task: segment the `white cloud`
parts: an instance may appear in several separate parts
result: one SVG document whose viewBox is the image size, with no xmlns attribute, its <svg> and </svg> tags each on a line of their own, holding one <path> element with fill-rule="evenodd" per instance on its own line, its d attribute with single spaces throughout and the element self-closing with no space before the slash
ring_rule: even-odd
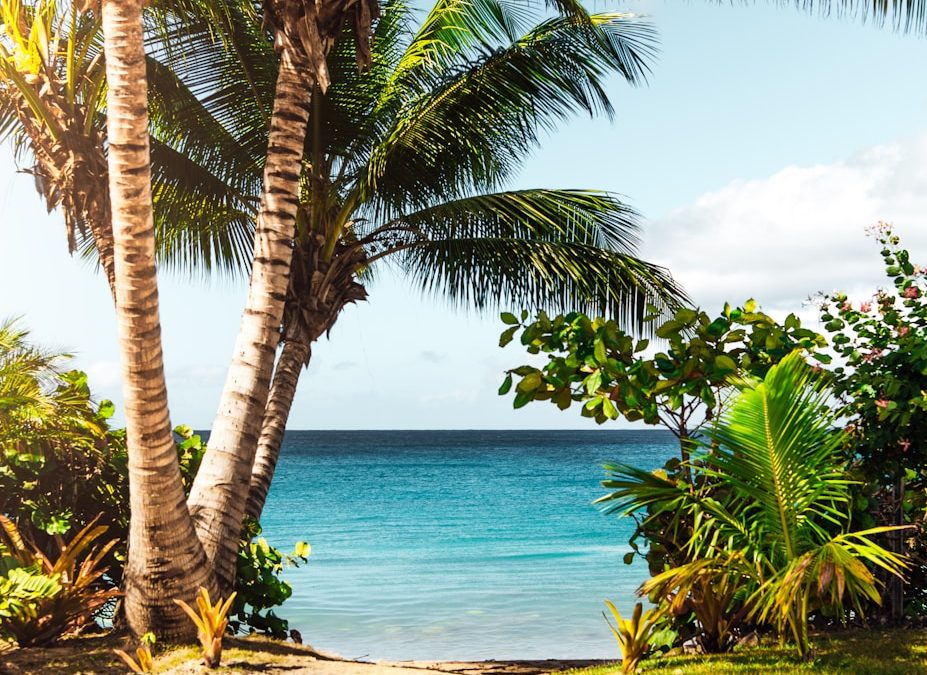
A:
<svg viewBox="0 0 927 675">
<path fill-rule="evenodd" d="M 718 310 L 725 300 L 736 304 L 754 296 L 768 310 L 792 311 L 800 308 L 804 299 L 817 292 L 841 289 L 858 296 L 886 284 L 876 243 L 864 234 L 865 228 L 881 219 L 893 223 L 916 263 L 927 264 L 927 134 L 867 149 L 839 163 L 809 167 L 788 167 L 765 179 L 738 180 L 652 222 L 645 235 L 645 258 L 669 266 L 676 278 L 686 286 L 694 301 L 710 312 Z"/>
<path fill-rule="evenodd" d="M 115 387 L 121 383 L 121 372 L 120 363 L 116 361 L 97 361 L 90 364 L 84 369 L 88 376 L 88 380 L 92 389 Z"/>
</svg>

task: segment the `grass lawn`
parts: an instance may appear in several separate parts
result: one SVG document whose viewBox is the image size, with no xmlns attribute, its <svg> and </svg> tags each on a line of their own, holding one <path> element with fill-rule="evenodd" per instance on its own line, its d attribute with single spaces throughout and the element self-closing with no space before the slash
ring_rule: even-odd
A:
<svg viewBox="0 0 927 675">
<path fill-rule="evenodd" d="M 818 636 L 814 641 L 816 651 L 814 660 L 803 662 L 797 658 L 793 649 L 765 646 L 742 649 L 731 654 L 710 656 L 697 655 L 677 656 L 646 660 L 641 664 L 641 672 L 650 675 L 718 675 L 756 673 L 772 675 L 790 675 L 794 673 L 813 673 L 817 675 L 908 675 L 927 674 L 927 630 L 897 629 L 871 629 Z M 601 666 L 571 671 L 569 675 L 611 675 L 621 670 L 616 666 Z"/>
</svg>

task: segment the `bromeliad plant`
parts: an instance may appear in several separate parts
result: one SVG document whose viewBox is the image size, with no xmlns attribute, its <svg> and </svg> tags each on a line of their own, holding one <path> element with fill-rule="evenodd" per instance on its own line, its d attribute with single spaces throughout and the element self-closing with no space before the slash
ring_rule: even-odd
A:
<svg viewBox="0 0 927 675">
<path fill-rule="evenodd" d="M 134 658 L 125 651 L 120 649 L 114 649 L 114 652 L 123 660 L 133 673 L 143 674 L 152 672 L 153 666 L 153 659 L 151 649 L 156 639 L 153 633 L 149 632 L 142 636 L 140 645 L 136 649 L 136 658 Z"/>
<path fill-rule="evenodd" d="M 630 619 L 623 618 L 619 611 L 611 601 L 605 600 L 606 605 L 615 620 L 614 624 L 609 620 L 607 615 L 603 614 L 620 648 L 622 655 L 622 674 L 636 673 L 640 661 L 650 655 L 659 648 L 658 634 L 660 630 L 661 611 L 657 609 L 650 609 L 644 612 L 642 603 L 636 603 Z"/>
<path fill-rule="evenodd" d="M 763 381 L 744 381 L 741 392 L 713 426 L 704 430 L 710 442 L 690 466 L 696 478 L 695 488 L 655 476 L 650 480 L 629 467 L 613 466 L 614 480 L 608 484 L 619 489 L 599 500 L 611 511 L 630 514 L 655 503 L 669 504 L 691 515 L 694 526 L 687 546 L 692 560 L 647 580 L 640 591 L 657 598 L 689 597 L 706 579 L 714 583 L 737 583 L 744 592 L 741 603 L 733 602 L 729 612 L 745 609 L 750 619 L 776 627 L 782 639 L 792 639 L 802 657 L 810 654 L 808 623 L 811 615 L 820 611 L 843 617 L 847 607 L 861 614 L 866 602 L 880 602 L 875 568 L 900 577 L 906 565 L 902 557 L 879 546 L 872 538 L 893 528 L 884 527 L 851 532 L 848 514 L 852 495 L 842 448 L 843 433 L 834 428 L 835 414 L 829 405 L 829 392 L 797 352 L 770 369 Z"/>
<path fill-rule="evenodd" d="M 49 645 L 67 632 L 77 632 L 91 624 L 95 613 L 121 593 L 109 587 L 102 580 L 107 571 L 103 562 L 116 540 L 98 546 L 97 542 L 108 528 L 91 522 L 66 543 L 60 536 L 56 538 L 60 553 L 54 560 L 34 545 L 28 544 L 12 521 L 0 514 L 0 585 L 9 587 L 19 599 L 11 603 L 6 603 L 0 613 L 0 632 L 13 639 L 21 646 Z"/>
<path fill-rule="evenodd" d="M 206 589 L 201 587 L 196 599 L 197 612 L 184 601 L 175 599 L 174 602 L 181 607 L 194 623 L 198 632 L 198 638 L 202 646 L 204 663 L 208 668 L 216 668 L 220 665 L 222 649 L 222 639 L 228 624 L 228 614 L 236 595 L 234 591 L 224 602 L 220 599 L 213 605 Z"/>
</svg>

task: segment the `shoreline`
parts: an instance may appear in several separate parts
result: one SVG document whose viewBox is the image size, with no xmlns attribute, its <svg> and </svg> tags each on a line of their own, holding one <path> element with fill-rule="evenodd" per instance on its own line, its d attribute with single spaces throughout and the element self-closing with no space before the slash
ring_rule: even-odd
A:
<svg viewBox="0 0 927 675">
<path fill-rule="evenodd" d="M 309 645 L 281 642 L 257 636 L 225 638 L 221 672 L 228 674 L 261 672 L 266 675 L 423 675 L 427 673 L 441 673 L 457 675 L 536 675 L 615 663 L 615 660 L 589 659 L 546 659 L 462 661 L 374 661 L 352 660 L 318 650 Z M 81 673 L 85 675 L 121 675 L 129 670 L 113 651 L 116 647 L 132 653 L 135 644 L 127 636 L 109 633 L 65 638 L 55 646 L 22 648 L 0 646 L 0 675 L 39 675 L 47 673 Z M 197 648 L 192 646 L 170 646 L 155 650 L 155 672 L 164 675 L 188 675 L 212 672 L 200 664 Z"/>
</svg>

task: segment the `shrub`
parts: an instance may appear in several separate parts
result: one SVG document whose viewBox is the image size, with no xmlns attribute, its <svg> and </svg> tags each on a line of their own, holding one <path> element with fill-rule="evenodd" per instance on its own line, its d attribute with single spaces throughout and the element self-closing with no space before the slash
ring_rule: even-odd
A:
<svg viewBox="0 0 927 675">
<path fill-rule="evenodd" d="M 857 518 L 884 525 L 911 525 L 907 531 L 896 530 L 885 542 L 897 553 L 906 552 L 912 561 L 903 595 L 900 581 L 892 582 L 889 606 L 898 620 L 903 608 L 908 615 L 927 616 L 927 441 L 927 270 L 914 264 L 889 224 L 881 223 L 870 231 L 879 243 L 888 286 L 858 304 L 840 292 L 823 297 L 820 304 L 821 318 L 844 365 L 834 369 L 834 386 L 842 404 L 841 413 L 847 419 L 846 454 L 854 460 L 856 474 L 865 482 L 856 492 Z"/>
<path fill-rule="evenodd" d="M 0 554 L 2 558 L 2 573 L 21 599 L 9 604 L 0 619 L 0 631 L 12 638 L 21 646 L 47 645 L 66 633 L 78 632 L 92 623 L 94 614 L 119 594 L 117 590 L 107 587 L 102 580 L 107 570 L 101 563 L 115 543 L 115 539 L 100 546 L 94 546 L 108 528 L 91 522 L 66 543 L 58 536 L 59 555 L 53 560 L 37 547 L 28 544 L 12 521 L 0 515 Z"/>
<path fill-rule="evenodd" d="M 129 507 L 125 431 L 108 426 L 115 409 L 110 401 L 94 402 L 85 373 L 64 369 L 68 355 L 42 351 L 29 343 L 28 333 L 12 322 L 0 323 L 0 513 L 13 522 L 23 537 L 47 558 L 54 558 L 60 550 L 60 537 L 95 523 L 95 527 L 105 527 L 115 542 L 108 544 L 99 564 L 107 573 L 97 578 L 95 585 L 117 588 L 121 585 L 129 520 Z M 293 590 L 278 577 L 284 568 L 305 562 L 309 546 L 301 542 L 290 555 L 269 546 L 260 536 L 258 523 L 245 523 L 239 552 L 233 627 L 239 631 L 254 630 L 279 638 L 287 637 L 288 624 L 271 610 L 289 598 Z M 189 491 L 206 450 L 206 442 L 189 427 L 182 424 L 174 429 L 181 475 L 185 490 Z"/>
<path fill-rule="evenodd" d="M 665 571 L 644 583 L 642 592 L 668 598 L 690 597 L 706 583 L 729 583 L 747 593 L 743 605 L 754 620 L 777 628 L 781 637 L 793 639 L 801 656 L 810 654 L 808 615 L 823 609 L 842 616 L 847 606 L 860 614 L 866 601 L 878 601 L 878 583 L 868 564 L 900 577 L 904 564 L 902 558 L 882 548 L 871 539 L 889 528 L 849 531 L 848 506 L 852 498 L 841 448 L 843 434 L 834 428 L 835 414 L 829 407 L 830 392 L 813 374 L 797 352 L 772 368 L 762 382 L 743 382 L 743 390 L 713 426 L 705 430 L 710 440 L 693 471 L 716 482 L 710 495 L 689 486 L 641 479 L 640 471 L 617 471 L 622 486 L 606 498 L 619 510 L 636 510 L 649 501 L 671 502 L 690 514 L 695 524 L 688 546 L 692 561 Z"/>
<path fill-rule="evenodd" d="M 287 554 L 271 546 L 260 536 L 261 528 L 258 522 L 252 518 L 246 518 L 237 559 L 236 584 L 236 598 L 231 610 L 230 626 L 234 632 L 255 631 L 280 639 L 285 639 L 288 634 L 288 622 L 275 614 L 271 609 L 284 603 L 292 594 L 292 587 L 279 576 L 286 567 L 296 567 L 307 562 L 310 548 L 306 542 L 297 542 L 292 553 Z"/>
</svg>

